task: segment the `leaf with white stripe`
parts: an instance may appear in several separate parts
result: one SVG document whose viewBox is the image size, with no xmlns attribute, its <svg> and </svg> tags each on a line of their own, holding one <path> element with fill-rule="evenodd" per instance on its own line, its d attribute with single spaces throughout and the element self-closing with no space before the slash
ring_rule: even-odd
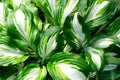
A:
<svg viewBox="0 0 120 80">
<path fill-rule="evenodd" d="M 53 58 L 50 59 L 50 61 L 47 65 L 47 67 L 48 71 L 51 76 L 53 80 L 86 80 L 87 77 L 89 73 L 90 68 L 89 67 L 84 59 L 80 56 L 75 54 L 63 52 L 59 52 L 61 53 L 57 53 L 51 57 Z"/>
<path fill-rule="evenodd" d="M 6 2 L 10 3 L 8 4 L 12 3 L 11 4 L 16 6 L 14 7 L 19 7 L 21 5 L 19 4 L 29 5 L 31 1 L 32 0 L 10 0 Z"/>
<path fill-rule="evenodd" d="M 108 28 L 107 33 L 109 34 L 107 35 L 118 37 L 120 40 L 120 17 L 119 17 L 114 21 L 112 22 Z"/>
<path fill-rule="evenodd" d="M 23 51 L 22 53 L 20 50 L 14 49 L 2 44 L 0 44 L 0 66 L 5 66 L 17 64 L 25 61 L 28 57 L 29 56 L 25 56 Z"/>
<path fill-rule="evenodd" d="M 0 2 L 0 25 L 4 25 L 5 20 L 4 19 L 4 11 L 5 13 L 4 8 L 4 3 Z"/>
<path fill-rule="evenodd" d="M 80 0 L 70 0 L 67 4 L 62 15 L 61 23 L 63 24 L 64 23 L 66 18 L 72 11 L 76 6 L 79 1 Z"/>
<path fill-rule="evenodd" d="M 90 37 L 88 28 L 87 27 L 84 23 L 83 20 L 83 18 L 79 16 L 81 15 L 77 14 L 79 13 L 77 12 L 73 15 L 68 16 L 63 27 L 63 32 L 67 41 L 70 46 L 76 49 L 81 49 L 79 48 L 87 46 L 87 44 L 89 40 Z"/>
<path fill-rule="evenodd" d="M 46 80 L 47 70 L 46 72 L 46 68 L 44 65 L 41 69 L 39 65 L 40 64 L 29 64 L 29 65 L 25 67 L 21 70 L 17 76 L 16 80 Z"/>
<path fill-rule="evenodd" d="M 86 22 L 89 26 L 91 28 L 95 28 L 93 27 L 99 26 L 105 23 L 110 19 L 112 18 L 114 13 L 115 13 L 115 1 L 111 0 L 96 0 L 95 4 L 94 2 L 93 5 L 92 4 L 91 8 L 89 8 L 89 11 L 86 17 L 85 23 Z"/>
<path fill-rule="evenodd" d="M 81 11 L 81 13 L 82 15 L 85 9 L 87 4 L 87 0 L 35 0 L 35 2 L 37 5 L 38 6 L 39 6 L 46 15 L 47 16 L 49 21 L 55 25 L 59 25 L 62 26 L 63 25 L 65 21 L 67 16 L 71 14 L 72 12 L 77 11 Z"/>
<path fill-rule="evenodd" d="M 96 40 L 93 44 L 93 46 L 100 48 L 107 48 L 111 45 L 115 43 L 113 39 L 109 38 L 103 38 Z"/>
<path fill-rule="evenodd" d="M 93 69 L 94 70 L 98 71 L 102 71 L 102 70 L 104 67 L 104 51 L 102 49 L 91 47 L 87 47 L 87 49 L 85 51 L 86 59 L 88 63 Z"/>
<path fill-rule="evenodd" d="M 38 54 L 43 60 L 50 56 L 57 51 L 59 51 L 62 45 L 62 39 L 59 34 L 60 31 L 60 27 L 55 26 L 55 27 L 48 28 L 42 35 L 43 36 L 41 36 L 39 41 L 40 41 L 38 45 L 37 43 L 38 47 Z"/>
<path fill-rule="evenodd" d="M 22 5 L 21 4 L 20 8 L 13 12 L 12 12 L 8 15 L 6 27 L 7 27 L 9 33 L 10 31 L 11 35 L 9 34 L 8 34 L 10 37 L 14 35 L 17 35 L 20 36 L 15 39 L 21 40 L 22 39 L 26 44 L 27 42 L 28 46 L 32 48 L 33 49 L 34 49 L 34 45 L 36 38 L 37 32 L 37 28 L 34 23 L 33 19 L 33 15 L 31 11 L 24 6 Z M 12 38 L 14 38 L 13 36 Z"/>
</svg>

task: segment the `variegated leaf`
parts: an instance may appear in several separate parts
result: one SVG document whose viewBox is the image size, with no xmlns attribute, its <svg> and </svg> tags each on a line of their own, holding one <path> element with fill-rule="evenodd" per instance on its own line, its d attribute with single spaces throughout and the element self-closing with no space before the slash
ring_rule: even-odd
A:
<svg viewBox="0 0 120 80">
<path fill-rule="evenodd" d="M 10 0 L 7 2 L 12 3 L 10 4 L 17 6 L 15 7 L 19 7 L 21 3 L 22 4 L 26 5 L 30 4 L 31 0 Z"/>
<path fill-rule="evenodd" d="M 38 15 L 38 9 L 33 3 L 32 5 L 32 0 L 8 0 L 7 3 L 14 7 L 15 10 L 19 8 L 21 4 L 22 5 L 25 5 L 32 13 L 34 17 L 32 18 L 35 20 L 33 20 L 36 26 L 40 29 L 41 29 L 42 22 L 41 21 Z"/>
<path fill-rule="evenodd" d="M 60 33 L 60 28 L 56 26 L 51 28 L 50 28 L 46 30 L 40 38 L 40 43 L 38 45 L 38 54 L 43 60 L 53 54 L 55 51 L 56 50 L 60 49 L 60 48 L 62 44 L 61 45 L 62 39 L 60 38 L 59 31 Z"/>
<path fill-rule="evenodd" d="M 109 38 L 103 38 L 96 40 L 93 44 L 93 46 L 100 48 L 107 48 L 111 45 L 115 43 L 113 39 Z"/>
<path fill-rule="evenodd" d="M 109 64 L 105 66 L 104 71 L 111 71 L 116 69 L 118 65 L 110 64 Z"/>
<path fill-rule="evenodd" d="M 81 49 L 79 48 L 87 46 L 87 44 L 89 40 L 90 34 L 89 36 L 89 31 L 87 27 L 84 23 L 82 17 L 80 17 L 80 16 L 77 11 L 74 15 L 68 16 L 68 17 L 65 22 L 63 29 L 63 32 L 67 41 L 70 46 L 76 49 Z"/>
<path fill-rule="evenodd" d="M 15 38 L 13 37 L 11 36 L 16 35 L 20 36 L 16 38 L 15 36 L 16 39 L 20 40 L 21 38 L 25 43 L 29 44 L 27 45 L 33 49 L 34 48 L 34 44 L 36 39 L 37 32 L 37 28 L 34 23 L 33 19 L 33 15 L 31 11 L 24 6 L 22 5 L 21 4 L 20 9 L 18 9 L 14 12 L 11 12 L 8 16 L 7 23 L 6 27 L 7 26 L 8 33 L 9 32 L 12 34 L 8 34 L 10 37 Z M 13 31 L 15 32 L 12 32 Z"/>
<path fill-rule="evenodd" d="M 50 61 L 47 66 L 48 71 L 51 76 L 53 80 L 85 80 L 87 79 L 87 75 L 89 74 L 88 72 L 90 68 L 89 67 L 83 58 L 78 55 L 70 53 L 62 52 L 58 53 L 57 53 L 53 56 L 52 57 L 50 60 Z"/>
<path fill-rule="evenodd" d="M 4 9 L 4 3 L 2 2 L 0 2 L 0 25 L 3 25 L 4 27 L 4 21 L 5 23 L 4 16 L 5 15 L 4 12 L 5 12 Z"/>
<path fill-rule="evenodd" d="M 60 0 L 61 1 L 57 0 L 35 0 L 35 2 L 37 5 L 38 6 L 41 8 L 48 18 L 48 20 L 54 24 L 54 25 L 58 25 L 62 26 L 63 25 L 65 21 L 67 16 L 71 14 L 72 12 L 77 11 L 81 11 L 81 15 L 82 15 L 84 10 L 85 10 L 87 4 L 87 0 Z M 84 3 L 82 2 L 84 1 Z"/>
<path fill-rule="evenodd" d="M 114 21 L 112 22 L 108 28 L 108 35 L 118 37 L 119 40 L 120 38 L 120 17 L 119 17 Z"/>
<path fill-rule="evenodd" d="M 104 67 L 104 51 L 101 49 L 92 47 L 88 47 L 85 52 L 86 58 L 86 59 L 88 63 L 93 69 L 94 70 L 98 71 L 102 71 L 102 70 Z"/>
<path fill-rule="evenodd" d="M 19 62 L 24 62 L 28 57 L 29 56 L 25 56 L 25 54 L 19 50 L 18 49 L 14 49 L 2 44 L 0 44 L 0 66 L 5 66 L 21 63 Z"/>
<path fill-rule="evenodd" d="M 39 65 L 40 64 L 29 64 L 29 65 L 25 67 L 21 70 L 17 76 L 16 80 L 46 80 L 47 70 L 46 72 L 46 68 L 44 65 L 41 69 Z"/>
<path fill-rule="evenodd" d="M 113 17 L 113 15 L 115 12 L 115 2 L 111 0 L 96 0 L 96 2 L 92 4 L 91 9 L 90 7 L 85 21 L 89 26 L 90 28 L 94 28 L 95 27 L 101 25 L 105 23 L 112 17 Z"/>
</svg>

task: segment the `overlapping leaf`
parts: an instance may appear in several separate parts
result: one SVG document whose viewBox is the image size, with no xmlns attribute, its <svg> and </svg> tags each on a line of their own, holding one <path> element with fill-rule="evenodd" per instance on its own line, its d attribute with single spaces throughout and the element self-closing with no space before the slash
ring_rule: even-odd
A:
<svg viewBox="0 0 120 80">
<path fill-rule="evenodd" d="M 82 47 L 83 47 L 87 46 L 90 36 L 89 37 L 89 32 L 88 27 L 84 24 L 82 16 L 81 18 L 80 16 L 77 11 L 74 15 L 68 16 L 68 17 L 65 22 L 63 29 L 63 32 L 68 43 L 72 48 L 79 49 Z"/>
<path fill-rule="evenodd" d="M 22 69 L 17 76 L 16 80 L 46 80 L 46 79 L 47 72 L 45 67 L 44 65 L 41 69 L 39 65 L 40 64 L 29 64 L 29 65 Z"/>
<path fill-rule="evenodd" d="M 40 38 L 40 43 L 38 45 L 38 54 L 42 59 L 43 57 L 43 61 L 46 57 L 47 58 L 51 55 L 56 52 L 55 50 L 59 51 L 57 50 L 60 49 L 62 45 L 61 41 L 62 43 L 62 39 L 60 37 L 59 31 L 60 33 L 60 28 L 56 26 L 54 27 L 52 27 L 46 30 Z"/>
<path fill-rule="evenodd" d="M 87 4 L 87 0 L 59 0 L 61 1 L 57 0 L 52 1 L 54 0 L 35 0 L 35 1 L 38 7 L 39 6 L 42 10 L 42 11 L 46 14 L 49 19 L 48 20 L 50 19 L 50 23 L 51 22 L 55 25 L 63 25 L 63 24 L 65 20 L 68 15 L 76 10 L 81 11 L 81 15 L 85 13 L 82 12 L 84 12 Z"/>
<path fill-rule="evenodd" d="M 119 38 L 120 40 L 120 17 L 119 17 L 114 21 L 112 22 L 108 29 L 108 35 L 110 36 L 114 36 Z"/>
<path fill-rule="evenodd" d="M 1 44 L 0 45 L 0 66 L 5 66 L 21 63 L 19 62 L 24 62 L 28 57 L 29 56 L 25 56 L 25 54 L 19 50 L 17 49 L 11 48 L 5 45 Z"/>
<path fill-rule="evenodd" d="M 15 80 L 16 76 L 15 78 L 14 74 L 15 76 L 18 70 L 16 68 L 12 67 L 3 67 L 1 68 L 0 69 L 0 80 Z"/>
<path fill-rule="evenodd" d="M 97 1 L 93 3 L 91 7 L 90 9 L 89 7 L 89 12 L 87 14 L 86 20 L 85 20 L 87 24 L 88 24 L 90 28 L 95 28 L 93 27 L 99 26 L 105 23 L 111 18 L 112 18 L 115 12 L 115 1 L 111 0 L 95 0 Z"/>
<path fill-rule="evenodd" d="M 107 48 L 111 45 L 115 43 L 114 39 L 110 38 L 101 38 L 97 40 L 93 43 L 93 46 L 100 48 Z"/>
<path fill-rule="evenodd" d="M 81 56 L 75 54 L 63 52 L 59 52 L 61 53 L 58 53 L 53 56 L 52 57 L 50 60 L 50 61 L 47 65 L 48 71 L 50 75 L 51 75 L 53 80 L 85 80 L 87 79 L 87 75 L 89 74 L 88 72 L 90 69 L 86 62 L 85 61 Z"/>
<path fill-rule="evenodd" d="M 14 5 L 14 8 L 17 8 L 21 5 L 19 4 L 29 5 L 31 2 L 31 0 L 6 0 L 7 3 L 12 4 L 13 7 Z"/>
<path fill-rule="evenodd" d="M 89 65 L 94 69 L 92 70 L 101 71 L 104 67 L 104 51 L 101 49 L 92 47 L 88 47 L 85 52 L 86 54 L 85 53 L 87 61 Z"/>
<path fill-rule="evenodd" d="M 2 2 L 0 2 L 0 9 L 1 7 L 0 12 L 0 25 L 4 25 L 4 20 L 5 22 L 4 15 L 4 3 Z"/>
<path fill-rule="evenodd" d="M 10 32 L 10 34 L 8 34 L 9 36 L 16 39 L 21 40 L 26 43 L 27 43 L 27 45 L 33 49 L 34 48 L 34 44 L 36 39 L 37 32 L 37 28 L 34 23 L 33 20 L 33 15 L 30 10 L 25 7 L 26 6 L 21 5 L 20 8 L 21 9 L 18 9 L 14 12 L 10 12 L 8 17 L 6 26 L 7 28 L 7 32 Z M 14 37 L 11 36 L 15 35 L 14 36 Z"/>
</svg>

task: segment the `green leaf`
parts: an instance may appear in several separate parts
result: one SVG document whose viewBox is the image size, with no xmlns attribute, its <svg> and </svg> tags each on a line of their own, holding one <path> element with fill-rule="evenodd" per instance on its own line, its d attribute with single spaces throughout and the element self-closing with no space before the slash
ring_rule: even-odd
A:
<svg viewBox="0 0 120 80">
<path fill-rule="evenodd" d="M 0 2 L 0 9 L 1 7 L 0 12 L 0 25 L 4 25 L 5 20 L 4 19 L 4 3 L 2 2 Z"/>
<path fill-rule="evenodd" d="M 90 28 L 95 28 L 93 27 L 99 26 L 106 23 L 108 20 L 112 18 L 114 13 L 115 13 L 115 1 L 113 0 L 96 0 L 96 2 L 92 4 L 91 8 L 89 8 L 88 14 L 87 14 L 85 22 L 89 25 Z"/>
<path fill-rule="evenodd" d="M 14 39 L 10 37 L 8 36 L 7 35 L 7 34 L 2 33 L 4 34 L 0 36 L 0 44 L 2 44 L 12 47 L 16 48 L 24 52 L 28 51 L 29 47 L 23 40 Z M 13 35 L 14 38 L 17 36 L 18 37 L 17 35 Z"/>
<path fill-rule="evenodd" d="M 57 53 L 51 57 L 50 61 L 47 65 L 47 67 L 48 71 L 51 76 L 53 80 L 86 80 L 87 77 L 89 73 L 90 68 L 89 67 L 84 59 L 80 56 L 75 54 L 63 52 L 59 52 L 61 53 Z"/>
<path fill-rule="evenodd" d="M 29 64 L 29 65 L 25 67 L 21 70 L 17 76 L 16 80 L 46 80 L 47 70 L 46 72 L 46 68 L 44 65 L 41 69 L 39 65 L 40 64 Z"/>
<path fill-rule="evenodd" d="M 82 47 L 83 47 L 87 46 L 89 39 L 90 36 L 88 31 L 89 31 L 87 27 L 84 23 L 82 17 L 80 17 L 80 16 L 77 11 L 74 15 L 68 16 L 66 20 L 63 28 L 63 32 L 68 43 L 72 48 L 79 49 Z"/>
<path fill-rule="evenodd" d="M 1 44 L 0 45 L 0 66 L 5 66 L 17 64 L 21 62 L 24 62 L 28 57 L 29 56 L 25 56 L 23 51 L 22 53 L 20 50 L 11 48 L 5 45 Z"/>
<path fill-rule="evenodd" d="M 61 1 L 57 0 L 52 1 L 54 0 L 35 0 L 35 3 L 38 4 L 36 5 L 40 7 L 41 10 L 42 8 L 42 10 L 46 15 L 49 21 L 55 25 L 60 25 L 61 27 L 64 23 L 67 16 L 73 12 L 79 10 L 77 11 L 81 11 L 81 16 L 83 13 L 82 12 L 85 10 L 86 6 L 85 6 L 87 2 L 87 0 L 60 0 Z M 82 2 L 84 1 L 84 3 Z"/>
<path fill-rule="evenodd" d="M 113 53 L 111 55 L 111 52 L 108 52 L 105 54 L 106 58 L 106 59 L 109 65 L 110 64 L 120 65 L 120 58 L 115 56 L 119 56 L 118 55 L 114 56 L 112 55 Z"/>
<path fill-rule="evenodd" d="M 103 71 L 109 71 L 113 70 L 117 68 L 117 65 L 111 64 L 107 64 L 109 65 L 106 65 Z"/>
<path fill-rule="evenodd" d="M 15 79 L 15 75 L 14 78 L 12 78 L 13 74 L 14 76 L 18 70 L 16 68 L 12 67 L 4 67 L 0 68 L 0 80 L 10 80 L 11 77 L 11 80 Z"/>
<path fill-rule="evenodd" d="M 54 53 L 55 53 L 56 49 L 58 52 L 58 49 L 60 49 L 62 45 L 61 41 L 62 43 L 62 39 L 61 39 L 59 34 L 60 30 L 60 28 L 56 26 L 54 27 L 48 28 L 42 35 L 40 38 L 40 43 L 36 45 L 38 45 L 38 54 L 43 60 L 50 56 Z"/>
<path fill-rule="evenodd" d="M 114 40 L 110 38 L 103 38 L 99 39 L 93 43 L 93 46 L 100 48 L 106 48 L 113 44 L 114 44 Z"/>
<path fill-rule="evenodd" d="M 21 3 L 22 4 L 26 5 L 30 4 L 31 0 L 9 0 L 10 1 L 7 1 L 13 5 L 15 5 L 15 7 L 19 7 Z"/>
<path fill-rule="evenodd" d="M 118 37 L 120 40 L 120 17 L 117 18 L 117 19 L 112 22 L 108 28 L 107 33 L 109 34 L 107 35 Z"/>
<path fill-rule="evenodd" d="M 17 36 L 17 39 L 21 40 L 22 39 L 25 43 L 29 44 L 27 45 L 30 46 L 33 50 L 34 48 L 34 44 L 36 39 L 37 31 L 38 33 L 37 28 L 34 23 L 33 19 L 33 15 L 31 11 L 24 6 L 22 5 L 21 4 L 20 9 L 17 9 L 15 12 L 11 12 L 8 17 L 6 26 L 7 26 L 8 33 L 9 32 L 11 32 L 11 35 L 7 34 L 10 36 L 17 35 L 20 37 L 18 38 Z M 15 32 L 13 32 L 14 29 Z M 12 20 L 11 18 L 12 16 Z M 15 37 L 11 37 L 13 38 Z"/>
<path fill-rule="evenodd" d="M 120 76 L 120 74 L 119 69 L 115 69 L 117 70 L 109 71 L 105 71 L 100 74 L 99 73 L 98 80 L 119 80 Z"/>
<path fill-rule="evenodd" d="M 35 20 L 33 20 L 35 24 L 38 28 L 40 30 L 42 30 L 42 22 L 40 18 L 39 17 L 39 11 L 37 7 L 32 4 L 28 4 L 30 5 L 26 6 L 32 13 L 34 17 L 32 18 Z"/>
<path fill-rule="evenodd" d="M 103 67 L 104 69 L 104 63 L 105 65 L 104 60 L 104 53 L 102 49 L 91 47 L 87 47 L 87 49 L 85 51 L 86 59 L 88 63 L 93 69 L 93 70 L 98 71 L 102 71 Z"/>
</svg>

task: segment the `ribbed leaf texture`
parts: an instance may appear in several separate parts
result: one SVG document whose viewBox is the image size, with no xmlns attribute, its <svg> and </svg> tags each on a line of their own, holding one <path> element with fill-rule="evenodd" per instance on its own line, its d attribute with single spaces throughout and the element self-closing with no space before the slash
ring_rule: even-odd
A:
<svg viewBox="0 0 120 80">
<path fill-rule="evenodd" d="M 50 61 L 47 66 L 48 70 L 48 71 L 52 77 L 53 79 L 54 80 L 59 80 L 57 79 L 62 80 L 69 80 L 67 79 L 74 80 L 86 80 L 87 75 L 86 77 L 86 75 L 89 73 L 86 71 L 89 71 L 89 67 L 85 61 L 82 57 L 75 54 L 69 53 L 62 52 L 55 54 L 50 60 Z"/>
<path fill-rule="evenodd" d="M 120 10 L 119 6 L 120 0 L 0 0 L 0 80 L 119 80 L 120 78 Z"/>
</svg>

